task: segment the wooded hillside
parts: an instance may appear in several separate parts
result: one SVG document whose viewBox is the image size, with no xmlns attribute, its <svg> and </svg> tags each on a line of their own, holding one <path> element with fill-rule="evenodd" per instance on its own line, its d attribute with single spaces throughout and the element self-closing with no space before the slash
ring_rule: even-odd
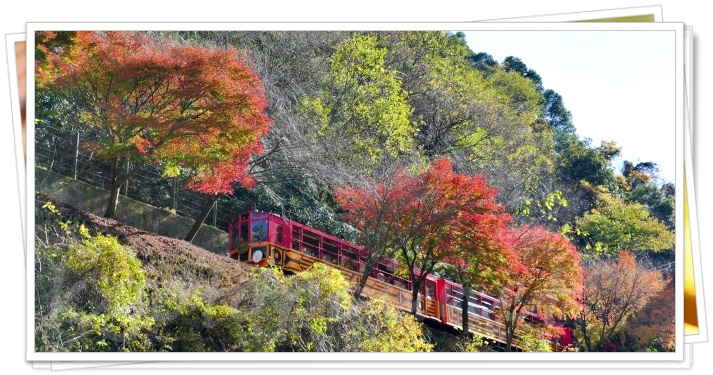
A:
<svg viewBox="0 0 713 375">
<path fill-rule="evenodd" d="M 119 194 L 133 194 L 151 205 L 179 211 L 178 191 L 190 192 L 196 226 L 184 236 L 189 243 L 212 211 L 213 224 L 225 230 L 234 213 L 255 209 L 272 212 L 368 247 L 372 265 L 387 256 L 403 263 L 402 273 L 419 285 L 417 268 L 499 296 L 509 311 L 501 317 L 513 334 L 523 329 L 524 311 L 535 311 L 576 330 L 582 350 L 596 351 L 624 336 L 623 327 L 661 290 L 670 274 L 658 274 L 640 299 L 613 313 L 618 319 L 588 314 L 619 286 L 597 283 L 591 270 L 614 270 L 617 260 L 630 271 L 658 269 L 673 262 L 674 184 L 659 180 L 655 163 L 625 161 L 620 171 L 611 162 L 621 153 L 615 139 L 596 145 L 578 135 L 564 97 L 543 86 L 542 77 L 514 55 L 500 62 L 466 42 L 462 33 L 430 31 L 353 32 L 341 31 L 183 32 L 41 32 L 36 35 L 37 100 L 35 141 L 38 165 L 108 188 L 106 218 L 114 214 Z M 161 288 L 153 289 L 118 244 L 104 244 L 127 264 L 125 286 L 139 294 L 112 296 L 101 289 L 104 270 L 96 269 L 99 288 L 56 317 L 39 312 L 38 322 L 55 333 L 41 332 L 40 350 L 86 350 L 89 340 L 107 350 L 290 350 L 392 350 L 381 342 L 363 341 L 374 332 L 397 336 L 403 350 L 429 350 L 413 323 L 377 302 L 356 308 L 324 269 L 287 279 L 270 271 L 246 271 L 226 258 L 195 275 L 209 285 L 243 283 L 259 289 L 267 285 L 246 281 L 247 275 L 260 274 L 275 288 L 246 303 L 197 286 L 181 275 L 164 275 Z M 60 250 L 38 238 L 38 255 L 49 250 L 53 265 L 79 275 L 86 271 L 72 257 L 85 256 L 83 248 L 98 249 L 99 234 L 88 235 L 77 228 L 76 240 Z M 188 321 L 210 318 L 218 323 L 207 331 L 184 332 L 172 323 L 160 324 L 156 314 L 177 314 Z M 669 340 L 632 343 L 621 338 L 616 344 L 622 350 L 672 350 Z M 293 283 L 310 283 L 329 292 L 331 297 L 294 295 Z M 303 334 L 294 334 L 270 319 L 288 316 Z M 299 313 L 283 311 L 274 301 L 293 297 Z M 112 343 L 87 332 L 92 330 L 126 338 Z M 242 309 L 244 304 L 263 305 L 270 315 Z M 172 339 L 155 346 L 156 326 Z M 147 249 L 136 258 L 146 267 L 154 263 Z M 250 324 L 273 324 L 259 338 Z M 75 341 L 65 342 L 67 330 L 85 330 Z M 36 276 L 49 282 L 57 276 L 44 268 Z M 386 310 L 385 321 L 366 321 Z M 306 297 L 317 310 L 301 309 Z M 550 332 L 534 332 L 536 339 L 546 339 Z M 129 246 L 140 238 L 123 235 Z M 91 311 L 102 300 L 101 313 Z M 133 310 L 132 319 L 118 318 Z M 663 326 L 674 326 L 671 316 Z M 219 207 L 225 218 L 218 220 Z"/>
</svg>

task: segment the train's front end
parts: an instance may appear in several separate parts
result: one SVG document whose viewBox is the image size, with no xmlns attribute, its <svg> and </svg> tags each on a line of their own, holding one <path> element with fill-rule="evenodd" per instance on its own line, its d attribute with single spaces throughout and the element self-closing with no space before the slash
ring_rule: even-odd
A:
<svg viewBox="0 0 713 375">
<path fill-rule="evenodd" d="M 289 237 L 291 233 L 289 223 L 278 215 L 257 211 L 252 211 L 239 214 L 229 227 L 229 256 L 242 262 L 259 266 L 281 266 L 284 256 L 282 247 L 287 247 L 291 241 Z"/>
</svg>

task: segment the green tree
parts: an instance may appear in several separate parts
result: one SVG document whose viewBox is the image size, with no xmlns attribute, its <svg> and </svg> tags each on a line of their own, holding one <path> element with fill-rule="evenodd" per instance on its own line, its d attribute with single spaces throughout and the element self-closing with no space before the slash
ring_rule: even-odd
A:
<svg viewBox="0 0 713 375">
<path fill-rule="evenodd" d="M 588 211 L 581 217 L 577 218 L 575 222 L 575 228 L 577 236 L 585 252 L 599 256 L 614 257 L 621 249 L 635 252 L 648 250 L 656 252 L 673 248 L 674 240 L 674 234 L 662 223 L 650 214 L 646 207 L 638 203 L 629 203 L 608 193 L 598 192 L 595 207 Z"/>
<path fill-rule="evenodd" d="M 475 55 L 458 35 L 441 32 L 401 32 L 379 34 L 381 45 L 388 49 L 387 64 L 402 73 L 403 84 L 414 112 L 412 118 L 418 129 L 416 140 L 420 151 L 429 159 L 449 157 L 457 170 L 473 175 L 484 173 L 500 192 L 499 201 L 506 205 L 509 212 L 520 212 L 529 200 L 543 200 L 551 191 L 546 182 L 553 170 L 555 156 L 552 135 L 548 129 L 539 129 L 537 122 L 542 112 L 542 96 L 533 82 L 516 71 L 509 72 L 490 58 L 483 56 L 488 71 L 479 71 L 476 67 L 480 55 Z"/>
<path fill-rule="evenodd" d="M 545 101 L 545 109 L 546 119 L 549 125 L 558 131 L 568 134 L 575 134 L 576 130 L 572 122 L 572 116 L 565 106 L 564 101 L 560 94 L 551 89 L 547 89 L 543 93 Z"/>
<path fill-rule="evenodd" d="M 585 181 L 592 185 L 599 186 L 604 186 L 611 189 L 615 186 L 615 179 L 614 172 L 611 162 L 613 157 L 617 156 L 620 150 L 616 148 L 610 143 L 603 143 L 601 147 L 592 147 L 590 139 L 581 140 L 575 135 L 569 135 L 565 141 L 560 145 L 564 148 L 560 152 L 559 164 L 558 166 L 559 172 L 568 183 L 573 184 L 577 184 L 581 181 Z"/>
<path fill-rule="evenodd" d="M 515 72 L 524 77 L 528 79 L 534 84 L 536 89 L 541 92 L 543 91 L 542 82 L 541 76 L 537 72 L 532 69 L 529 69 L 525 63 L 520 59 L 516 57 L 512 56 L 507 56 L 503 61 L 502 65 L 506 72 Z"/>
<path fill-rule="evenodd" d="M 623 164 L 621 174 L 618 178 L 622 196 L 629 202 L 635 202 L 646 206 L 650 213 L 672 230 L 675 226 L 675 186 L 671 183 L 664 183 L 658 186 L 658 179 L 657 175 L 658 169 L 655 163 L 649 162 L 642 162 L 635 164 L 627 160 Z"/>
<path fill-rule="evenodd" d="M 426 341 L 422 333 L 422 328 L 414 316 L 404 314 L 397 310 L 383 299 L 379 298 L 365 301 L 360 307 L 358 322 L 359 326 L 353 328 L 353 331 L 359 332 L 361 337 L 358 347 L 358 351 L 369 352 L 431 352 L 434 346 Z"/>
<path fill-rule="evenodd" d="M 239 304 L 247 317 L 247 321 L 252 322 L 252 328 L 243 330 L 249 334 L 249 342 L 272 341 L 276 351 L 348 352 L 363 351 L 430 351 L 433 347 L 424 340 L 420 325 L 410 316 L 406 316 L 384 301 L 379 299 L 356 303 L 350 291 L 350 284 L 337 269 L 316 262 L 312 268 L 288 278 L 275 269 L 257 269 L 253 280 L 235 296 L 233 304 Z"/>
<path fill-rule="evenodd" d="M 337 46 L 336 50 L 330 57 L 330 74 L 320 95 L 305 97 L 302 102 L 303 111 L 310 121 L 317 124 L 317 135 L 321 142 L 332 145 L 331 151 L 333 157 L 362 172 L 368 172 L 372 166 L 378 165 L 379 160 L 387 156 L 393 157 L 411 150 L 413 146 L 414 127 L 410 120 L 412 109 L 407 100 L 407 95 L 402 86 L 396 71 L 388 69 L 385 63 L 386 49 L 378 47 L 375 36 L 356 34 L 348 41 Z"/>
<path fill-rule="evenodd" d="M 484 74 L 485 77 L 487 77 L 495 71 L 499 64 L 490 54 L 483 52 L 473 53 L 468 59 L 474 68 Z"/>
<path fill-rule="evenodd" d="M 61 229 L 64 234 L 57 232 L 62 242 L 47 243 L 39 242 L 35 258 L 35 333 L 37 351 L 70 351 L 74 352 L 115 351 L 137 351 L 152 350 L 148 334 L 154 325 L 154 319 L 146 313 L 145 298 L 146 276 L 138 259 L 133 251 L 121 245 L 115 237 L 100 234 L 93 237 L 83 225 L 78 226 L 57 216 L 60 212 L 49 202 L 44 208 L 51 212 L 50 225 Z"/>
</svg>

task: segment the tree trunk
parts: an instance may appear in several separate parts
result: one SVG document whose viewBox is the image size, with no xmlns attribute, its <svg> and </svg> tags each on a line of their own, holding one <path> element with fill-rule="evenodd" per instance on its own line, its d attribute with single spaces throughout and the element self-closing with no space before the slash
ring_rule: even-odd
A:
<svg viewBox="0 0 713 375">
<path fill-rule="evenodd" d="M 202 211 L 196 219 L 192 227 L 186 237 L 185 241 L 189 242 L 193 241 L 203 223 L 210 212 L 213 206 L 218 199 L 222 195 L 215 194 L 209 202 L 203 209 Z"/>
<path fill-rule="evenodd" d="M 378 255 L 373 255 L 370 253 L 364 265 L 364 270 L 361 276 L 360 281 L 357 286 L 354 292 L 354 298 L 359 299 L 368 279 L 369 276 L 376 265 L 381 261 L 381 257 Z"/>
<path fill-rule="evenodd" d="M 519 313 L 515 311 L 513 306 L 509 306 L 507 313 L 507 318 L 504 311 L 503 314 L 503 320 L 505 324 L 506 336 L 506 343 L 505 352 L 512 352 L 512 343 L 516 329 L 517 321 L 519 317 Z"/>
<path fill-rule="evenodd" d="M 121 185 L 115 178 L 114 180 L 110 191 L 110 195 L 108 204 L 103 217 L 109 218 L 113 218 L 115 214 L 118 203 L 119 193 Z"/>
<path fill-rule="evenodd" d="M 358 283 L 354 292 L 354 297 L 357 301 L 359 299 L 368 279 L 369 272 L 366 272 L 360 276 L 360 282 Z"/>
<path fill-rule="evenodd" d="M 412 299 L 411 314 L 413 314 L 415 316 L 417 312 L 418 300 L 418 290 L 414 288 L 414 289 L 412 292 Z"/>
<path fill-rule="evenodd" d="M 114 159 L 112 162 L 112 183 L 109 200 L 104 216 L 107 218 L 113 218 L 116 212 L 120 190 L 121 186 L 125 183 L 141 168 L 142 164 L 140 163 L 135 163 L 131 169 L 127 169 L 126 174 L 121 174 L 118 168 L 119 159 Z"/>
<path fill-rule="evenodd" d="M 411 312 L 415 317 L 416 315 L 419 300 L 418 299 L 418 295 L 421 284 L 422 286 L 422 282 L 421 280 L 417 280 L 417 279 L 413 273 L 411 277 L 412 283 L 412 303 Z"/>
<path fill-rule="evenodd" d="M 586 351 L 591 352 L 592 350 L 592 346 L 591 342 L 587 328 L 587 324 L 583 317 L 580 325 L 584 342 L 584 346 L 586 347 Z"/>
<path fill-rule="evenodd" d="M 506 328 L 506 343 L 505 352 L 511 352 L 512 350 L 512 342 L 514 334 L 514 328 L 512 331 L 510 328 Z"/>
</svg>

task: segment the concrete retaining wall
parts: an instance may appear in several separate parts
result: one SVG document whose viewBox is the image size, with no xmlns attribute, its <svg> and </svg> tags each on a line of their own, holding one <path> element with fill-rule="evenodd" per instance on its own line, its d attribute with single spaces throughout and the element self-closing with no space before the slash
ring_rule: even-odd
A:
<svg viewBox="0 0 713 375">
<path fill-rule="evenodd" d="M 104 215 L 109 196 L 109 191 L 58 174 L 41 168 L 35 167 L 35 173 L 36 185 L 35 190 L 50 197 L 97 215 Z M 194 219 L 179 216 L 168 211 L 148 205 L 124 196 L 120 196 L 114 219 L 142 230 L 173 238 L 183 239 L 194 223 Z M 204 224 L 192 243 L 218 254 L 227 254 L 228 234 L 223 230 Z"/>
</svg>

